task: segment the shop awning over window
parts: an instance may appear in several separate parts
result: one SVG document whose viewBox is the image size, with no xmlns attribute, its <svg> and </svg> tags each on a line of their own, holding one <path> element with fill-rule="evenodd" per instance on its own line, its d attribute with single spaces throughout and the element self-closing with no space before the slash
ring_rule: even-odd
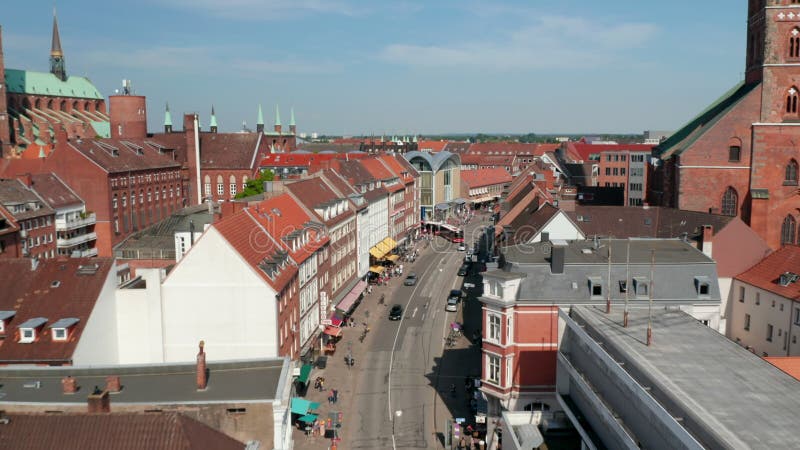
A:
<svg viewBox="0 0 800 450">
<path fill-rule="evenodd" d="M 307 415 L 310 410 L 317 410 L 321 405 L 317 402 L 312 402 L 308 400 L 298 397 L 293 397 L 291 400 L 291 412 L 294 414 Z"/>
<path fill-rule="evenodd" d="M 310 374 L 312 369 L 312 365 L 306 364 L 302 366 L 301 370 L 300 375 L 297 380 L 298 382 L 306 384 L 308 383 Z"/>
<path fill-rule="evenodd" d="M 393 238 L 387 237 L 382 242 L 383 245 L 388 249 L 387 253 L 397 247 L 397 242 L 392 239 Z"/>
<path fill-rule="evenodd" d="M 346 295 L 342 301 L 337 304 L 336 309 L 346 313 L 350 311 L 355 303 L 358 299 L 362 292 L 366 289 L 367 285 L 366 281 L 359 281 L 355 287 Z"/>
<path fill-rule="evenodd" d="M 369 250 L 370 255 L 379 260 L 382 259 L 385 254 L 385 252 L 380 250 L 376 245 Z"/>
<path fill-rule="evenodd" d="M 342 333 L 342 328 L 330 325 L 325 327 L 324 334 L 334 337 L 340 337 Z"/>
<path fill-rule="evenodd" d="M 385 258 L 390 261 L 395 262 L 399 259 L 399 255 L 390 255 Z"/>
<path fill-rule="evenodd" d="M 371 272 L 378 274 L 382 274 L 384 271 L 385 270 L 383 266 L 371 266 L 369 270 Z"/>
<path fill-rule="evenodd" d="M 318 417 L 318 415 L 314 414 L 308 414 L 299 418 L 298 420 L 302 422 L 308 423 L 312 423 L 316 421 Z"/>
</svg>

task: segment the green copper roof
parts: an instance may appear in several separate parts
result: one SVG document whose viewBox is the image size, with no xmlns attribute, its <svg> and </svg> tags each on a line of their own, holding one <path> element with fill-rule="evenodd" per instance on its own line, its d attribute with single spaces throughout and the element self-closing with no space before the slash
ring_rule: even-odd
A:
<svg viewBox="0 0 800 450">
<path fill-rule="evenodd" d="M 210 127 L 218 127 L 217 122 L 215 114 L 213 104 L 212 106 L 210 122 Z"/>
<path fill-rule="evenodd" d="M 666 159 L 675 155 L 679 155 L 710 129 L 750 92 L 761 83 L 755 83 L 747 84 L 740 82 L 724 94 L 667 139 L 656 147 L 656 151 L 661 159 Z"/>
<path fill-rule="evenodd" d="M 280 126 L 281 124 L 280 114 L 278 105 L 276 105 L 276 111 L 275 122 L 275 126 Z"/>
<path fill-rule="evenodd" d="M 91 124 L 97 135 L 103 138 L 110 138 L 110 122 L 102 122 L 92 121 Z"/>
<path fill-rule="evenodd" d="M 104 98 L 88 78 L 82 77 L 70 76 L 66 81 L 62 81 L 54 75 L 50 73 L 36 72 L 13 69 L 5 69 L 5 83 L 9 92 L 19 94 L 29 94 L 101 100 Z"/>
<path fill-rule="evenodd" d="M 290 111 L 290 121 L 289 125 L 292 126 L 296 126 L 294 112 L 293 106 Z"/>
<path fill-rule="evenodd" d="M 259 103 L 258 110 L 257 125 L 263 125 L 264 123 L 264 121 L 262 109 L 261 105 Z"/>
<path fill-rule="evenodd" d="M 171 126 L 173 125 L 168 103 L 166 103 L 165 117 L 164 120 L 164 126 Z"/>
</svg>

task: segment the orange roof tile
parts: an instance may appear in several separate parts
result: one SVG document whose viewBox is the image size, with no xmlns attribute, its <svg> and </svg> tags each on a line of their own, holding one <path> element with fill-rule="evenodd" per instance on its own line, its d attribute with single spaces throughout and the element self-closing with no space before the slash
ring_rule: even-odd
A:
<svg viewBox="0 0 800 450">
<path fill-rule="evenodd" d="M 792 272 L 796 274 L 800 274 L 800 247 L 793 245 L 786 245 L 763 259 L 751 268 L 735 277 L 737 279 L 741 281 L 776 294 L 789 299 L 800 300 L 800 280 L 788 284 L 788 286 L 781 286 L 779 282 L 780 275 L 786 272 Z"/>
<path fill-rule="evenodd" d="M 395 174 L 376 158 L 366 158 L 359 161 L 361 164 L 367 171 L 378 179 L 384 181 L 384 182 L 393 179 L 399 179 L 399 175 Z M 388 185 L 384 186 L 391 192 L 396 192 L 405 188 L 401 182 L 400 184 Z"/>
<path fill-rule="evenodd" d="M 418 142 L 418 148 L 420 151 L 424 151 L 439 152 L 443 150 L 448 143 L 448 141 L 438 141 L 422 140 Z"/>
<path fill-rule="evenodd" d="M 796 379 L 800 381 L 800 357 L 769 357 L 763 358 L 768 362 L 789 375 Z"/>
<path fill-rule="evenodd" d="M 491 169 L 468 170 L 461 170 L 461 181 L 471 188 L 503 184 L 512 182 L 512 176 L 503 168 L 489 168 Z"/>
</svg>

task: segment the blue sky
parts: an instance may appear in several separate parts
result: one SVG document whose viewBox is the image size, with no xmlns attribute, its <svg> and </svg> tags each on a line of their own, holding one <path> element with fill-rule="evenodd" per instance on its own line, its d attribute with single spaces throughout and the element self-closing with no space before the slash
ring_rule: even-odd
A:
<svg viewBox="0 0 800 450">
<path fill-rule="evenodd" d="M 90 0 L 71 0 L 58 7 L 58 18 L 68 74 L 88 76 L 105 95 L 112 94 L 124 78 L 131 79 L 136 93 L 147 96 L 150 128 L 161 129 L 165 101 L 169 102 L 176 124 L 182 112 L 198 111 L 205 126 L 213 103 L 221 130 L 237 131 L 245 120 L 253 128 L 260 102 L 269 127 L 278 102 L 284 125 L 288 123 L 289 109 L 294 106 L 299 131 L 344 134 L 396 134 L 462 132 L 624 133 L 677 128 L 742 78 L 746 27 L 746 0 L 673 0 L 668 2 L 563 0 L 493 1 L 449 0 L 143 0 L 127 2 Z M 1 21 L 6 67 L 47 71 L 53 3 L 36 0 L 5 5 Z"/>
</svg>

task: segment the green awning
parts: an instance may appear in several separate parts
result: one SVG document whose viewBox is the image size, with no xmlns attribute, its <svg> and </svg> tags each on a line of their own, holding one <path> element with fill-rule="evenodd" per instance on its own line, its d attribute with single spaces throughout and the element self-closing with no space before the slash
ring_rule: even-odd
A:
<svg viewBox="0 0 800 450">
<path fill-rule="evenodd" d="M 308 400 L 298 397 L 293 397 L 291 400 L 291 411 L 293 414 L 306 415 L 308 414 L 309 410 L 315 410 L 320 407 L 320 403 L 316 402 L 312 402 Z"/>
<path fill-rule="evenodd" d="M 312 365 L 308 364 L 306 364 L 302 366 L 301 370 L 300 375 L 297 380 L 298 382 L 303 383 L 308 383 L 310 374 L 312 369 Z"/>
<path fill-rule="evenodd" d="M 309 423 L 313 423 L 318 417 L 318 415 L 314 414 L 310 414 L 302 416 L 298 419 L 299 421 Z"/>
</svg>

